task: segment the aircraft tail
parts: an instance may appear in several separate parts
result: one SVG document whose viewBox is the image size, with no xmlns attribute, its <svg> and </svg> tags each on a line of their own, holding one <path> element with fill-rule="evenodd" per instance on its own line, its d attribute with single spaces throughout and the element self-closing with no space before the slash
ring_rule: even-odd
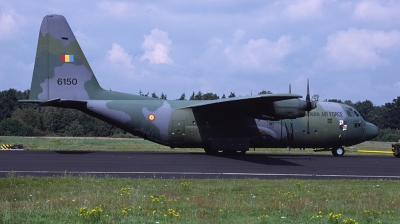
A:
<svg viewBox="0 0 400 224">
<path fill-rule="evenodd" d="M 40 30 L 31 88 L 29 100 L 26 102 L 43 102 L 55 100 L 82 100 L 95 99 L 101 97 L 106 91 L 101 88 L 92 71 L 72 31 L 64 16 L 58 15 L 48 15 L 43 18 Z"/>
</svg>

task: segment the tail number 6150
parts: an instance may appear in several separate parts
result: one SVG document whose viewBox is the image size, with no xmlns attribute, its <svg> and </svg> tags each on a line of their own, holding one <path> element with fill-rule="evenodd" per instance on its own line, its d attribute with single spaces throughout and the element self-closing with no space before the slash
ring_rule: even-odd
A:
<svg viewBox="0 0 400 224">
<path fill-rule="evenodd" d="M 60 78 L 58 79 L 57 80 L 57 84 L 60 85 L 77 85 L 78 81 L 76 78 Z"/>
</svg>

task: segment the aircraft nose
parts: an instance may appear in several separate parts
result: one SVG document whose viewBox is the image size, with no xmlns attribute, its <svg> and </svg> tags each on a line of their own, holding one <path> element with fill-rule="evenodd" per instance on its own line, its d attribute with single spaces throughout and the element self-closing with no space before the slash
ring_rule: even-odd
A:
<svg viewBox="0 0 400 224">
<path fill-rule="evenodd" d="M 378 127 L 371 123 L 367 122 L 366 121 L 364 132 L 363 138 L 366 140 L 369 140 L 376 137 L 378 135 L 379 131 Z"/>
</svg>

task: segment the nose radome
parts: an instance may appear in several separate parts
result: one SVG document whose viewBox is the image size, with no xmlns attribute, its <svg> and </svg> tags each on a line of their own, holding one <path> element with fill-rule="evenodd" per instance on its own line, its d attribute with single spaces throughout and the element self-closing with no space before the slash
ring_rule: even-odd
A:
<svg viewBox="0 0 400 224">
<path fill-rule="evenodd" d="M 364 135 L 363 136 L 364 140 L 369 140 L 375 138 L 377 135 L 378 137 L 379 131 L 378 127 L 371 123 L 367 122 L 366 123 L 364 131 Z"/>
</svg>

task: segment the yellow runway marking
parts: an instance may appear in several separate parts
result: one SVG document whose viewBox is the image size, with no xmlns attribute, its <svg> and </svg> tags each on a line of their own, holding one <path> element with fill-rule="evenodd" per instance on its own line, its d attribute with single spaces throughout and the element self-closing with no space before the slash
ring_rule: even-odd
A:
<svg viewBox="0 0 400 224">
<path fill-rule="evenodd" d="M 365 153 L 371 153 L 386 154 L 393 154 L 393 152 L 391 151 L 373 150 L 356 150 L 356 152 Z"/>
</svg>

